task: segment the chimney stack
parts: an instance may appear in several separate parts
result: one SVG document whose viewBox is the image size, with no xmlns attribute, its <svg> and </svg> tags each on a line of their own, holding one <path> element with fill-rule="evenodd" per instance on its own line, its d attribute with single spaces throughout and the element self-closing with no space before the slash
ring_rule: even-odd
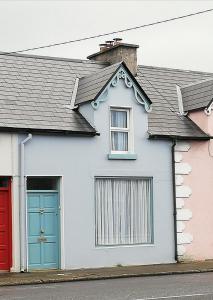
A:
<svg viewBox="0 0 213 300">
<path fill-rule="evenodd" d="M 139 46 L 134 44 L 130 44 L 122 43 L 122 39 L 120 38 L 115 38 L 112 40 L 107 41 L 103 44 L 99 44 L 100 48 L 100 51 L 91 55 L 87 57 L 88 59 L 97 61 L 106 62 L 113 64 L 123 61 L 125 62 L 127 66 L 134 76 L 136 76 L 137 72 L 137 48 L 139 48 Z"/>
</svg>

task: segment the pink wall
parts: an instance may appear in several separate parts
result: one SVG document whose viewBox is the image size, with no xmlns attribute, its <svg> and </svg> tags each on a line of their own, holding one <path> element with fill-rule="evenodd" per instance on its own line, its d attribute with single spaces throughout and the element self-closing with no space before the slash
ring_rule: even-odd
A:
<svg viewBox="0 0 213 300">
<path fill-rule="evenodd" d="M 193 112 L 188 115 L 191 120 L 195 123 L 205 132 L 211 135 L 213 135 L 213 111 L 208 117 L 204 112 L 204 110 L 199 111 Z"/>
<path fill-rule="evenodd" d="M 191 173 L 187 175 L 184 175 L 184 185 L 189 186 L 192 190 L 192 194 L 185 202 L 184 208 L 189 208 L 192 212 L 192 218 L 188 221 L 185 222 L 186 227 L 183 231 L 192 234 L 194 240 L 189 244 L 185 245 L 186 252 L 185 255 L 188 259 L 198 260 L 209 259 L 213 259 L 213 140 L 208 141 L 190 142 L 191 147 L 188 152 L 183 152 L 183 162 L 186 162 L 191 165 L 192 169 Z M 207 133 L 213 135 L 213 112 L 209 117 L 202 111 L 198 112 L 190 113 L 190 118 Z"/>
</svg>

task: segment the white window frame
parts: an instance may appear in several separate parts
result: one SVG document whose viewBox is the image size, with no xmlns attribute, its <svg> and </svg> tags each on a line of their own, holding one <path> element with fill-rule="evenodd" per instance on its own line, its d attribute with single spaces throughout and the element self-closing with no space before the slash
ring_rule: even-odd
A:
<svg viewBox="0 0 213 300">
<path fill-rule="evenodd" d="M 150 216 L 151 236 L 151 240 L 150 242 L 130 243 L 124 243 L 100 244 L 98 243 L 97 228 L 97 201 L 96 196 L 95 199 L 95 247 L 99 248 L 114 247 L 120 247 L 131 246 L 129 247 L 136 246 L 154 246 L 155 244 L 154 224 L 154 209 L 153 190 L 153 177 L 149 176 L 95 176 L 94 179 L 94 190 L 96 195 L 96 189 L 95 184 L 96 186 L 96 180 L 101 179 L 123 179 L 130 180 L 135 179 L 135 180 L 139 179 L 140 180 L 149 180 L 150 182 L 150 187 L 151 191 L 150 200 Z"/>
<path fill-rule="evenodd" d="M 113 154 L 125 154 L 132 153 L 133 149 L 133 145 L 132 130 L 132 108 L 128 107 L 117 107 L 111 106 L 110 109 L 110 153 Z M 112 132 L 126 132 L 128 135 L 128 147 L 127 151 L 120 151 L 112 150 L 112 140 L 111 135 L 112 137 Z M 123 111 L 127 112 L 127 128 L 113 127 L 111 125 L 111 112 L 114 111 Z"/>
</svg>

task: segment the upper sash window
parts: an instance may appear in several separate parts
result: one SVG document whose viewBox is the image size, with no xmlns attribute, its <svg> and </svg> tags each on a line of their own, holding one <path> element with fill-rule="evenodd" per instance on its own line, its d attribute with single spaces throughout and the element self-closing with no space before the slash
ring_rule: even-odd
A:
<svg viewBox="0 0 213 300">
<path fill-rule="evenodd" d="M 124 108 L 111 108 L 110 111 L 110 128 L 111 148 L 111 153 L 128 153 L 130 150 L 130 109 Z"/>
</svg>

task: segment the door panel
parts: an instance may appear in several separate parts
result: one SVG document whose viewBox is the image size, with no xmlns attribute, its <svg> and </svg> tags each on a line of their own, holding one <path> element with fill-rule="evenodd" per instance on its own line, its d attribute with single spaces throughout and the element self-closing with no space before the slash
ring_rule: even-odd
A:
<svg viewBox="0 0 213 300">
<path fill-rule="evenodd" d="M 28 192 L 28 241 L 29 245 L 28 249 L 29 265 L 29 269 L 54 269 L 59 267 L 59 235 L 58 206 L 58 192 Z"/>
<path fill-rule="evenodd" d="M 11 209 L 10 200 L 11 202 L 10 195 L 10 186 L 8 183 L 8 187 L 4 188 L 0 188 L 0 270 L 9 270 L 11 266 L 11 236 Z"/>
</svg>

